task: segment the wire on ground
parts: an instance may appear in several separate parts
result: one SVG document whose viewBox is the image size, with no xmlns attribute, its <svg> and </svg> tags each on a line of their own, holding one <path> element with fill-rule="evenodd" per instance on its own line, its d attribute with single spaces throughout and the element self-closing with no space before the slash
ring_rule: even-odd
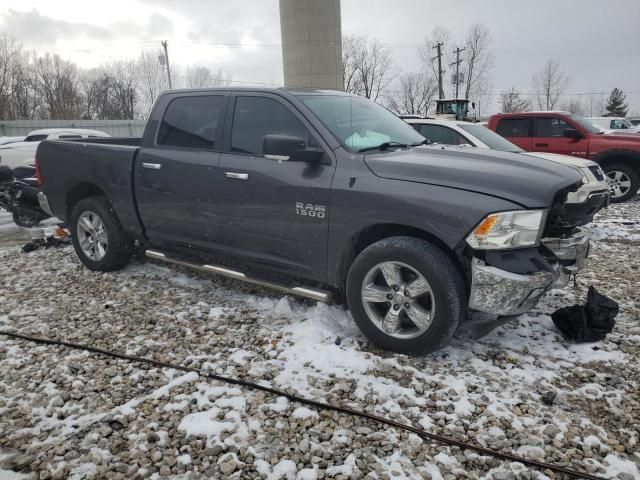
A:
<svg viewBox="0 0 640 480">
<path fill-rule="evenodd" d="M 279 389 L 240 379 L 220 375 L 204 371 L 198 368 L 188 367 L 167 362 L 115 352 L 97 347 L 58 340 L 31 336 L 9 331 L 0 330 L 0 334 L 14 339 L 19 339 L 34 343 L 63 346 L 68 348 L 85 351 L 133 362 L 151 365 L 161 368 L 167 368 L 187 372 L 193 372 L 202 377 L 222 382 L 262 391 L 278 396 L 284 397 L 292 401 L 313 407 L 320 410 L 329 410 L 371 420 L 375 422 L 413 433 L 423 438 L 444 444 L 474 451 L 482 455 L 489 456 L 513 462 L 517 462 L 541 470 L 547 470 L 567 475 L 573 478 L 582 478 L 590 480 L 603 480 L 603 478 L 586 472 L 582 472 L 561 466 L 525 458 L 511 453 L 499 451 L 436 434 L 363 411 L 330 404 L 298 396 Z"/>
</svg>

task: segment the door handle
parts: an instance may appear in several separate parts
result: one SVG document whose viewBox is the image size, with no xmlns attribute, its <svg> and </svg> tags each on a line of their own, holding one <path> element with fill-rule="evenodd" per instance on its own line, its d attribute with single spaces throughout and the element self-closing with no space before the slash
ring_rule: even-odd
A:
<svg viewBox="0 0 640 480">
<path fill-rule="evenodd" d="M 143 168 L 148 169 L 158 170 L 161 169 L 162 165 L 163 164 L 157 163 L 151 163 L 143 162 L 142 165 Z"/>
<path fill-rule="evenodd" d="M 547 147 L 549 146 L 548 143 L 538 143 L 534 145 L 537 147 Z"/>
<path fill-rule="evenodd" d="M 247 173 L 227 172 L 225 172 L 225 176 L 228 178 L 242 180 L 248 180 L 249 177 Z"/>
</svg>

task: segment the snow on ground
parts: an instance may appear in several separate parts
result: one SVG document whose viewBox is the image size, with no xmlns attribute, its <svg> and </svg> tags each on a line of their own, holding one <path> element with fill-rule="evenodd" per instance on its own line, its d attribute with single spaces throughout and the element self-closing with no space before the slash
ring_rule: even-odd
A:
<svg viewBox="0 0 640 480">
<path fill-rule="evenodd" d="M 231 281 L 154 263 L 133 263 L 121 272 L 102 274 L 84 270 L 70 247 L 21 254 L 16 246 L 0 248 L 0 328 L 63 339 L 193 366 L 219 374 L 254 380 L 316 399 L 365 410 L 455 438 L 594 473 L 606 478 L 640 478 L 638 445 L 640 409 L 640 329 L 639 280 L 640 200 L 613 206 L 590 227 L 595 240 L 588 269 L 577 277 L 577 285 L 552 291 L 536 310 L 478 340 L 461 337 L 440 352 L 417 358 L 381 351 L 368 343 L 341 307 L 314 303 Z M 2 338 L 0 346 L 0 461 L 0 479 L 7 471 L 21 470 L 19 478 L 260 478 L 271 479 L 424 478 L 439 479 L 474 478 L 558 478 L 552 474 L 445 446 L 361 419 L 314 409 L 280 398 L 180 372 L 158 369 L 62 348 L 38 346 Z M 593 344 L 572 344 L 563 340 L 548 315 L 557 308 L 583 301 L 589 284 L 620 302 L 621 310 L 615 330 L 605 341 Z"/>
</svg>

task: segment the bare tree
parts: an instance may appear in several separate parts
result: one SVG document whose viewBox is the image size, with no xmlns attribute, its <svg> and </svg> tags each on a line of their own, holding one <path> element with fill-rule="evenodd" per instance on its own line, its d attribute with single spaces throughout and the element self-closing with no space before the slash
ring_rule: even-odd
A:
<svg viewBox="0 0 640 480">
<path fill-rule="evenodd" d="M 466 69 L 465 86 L 465 98 L 469 99 L 471 94 L 476 86 L 484 80 L 492 66 L 493 62 L 492 55 L 487 50 L 491 41 L 491 36 L 489 31 L 483 24 L 477 23 L 471 26 L 468 32 L 465 42 L 465 52 L 466 56 L 465 65 Z"/>
<path fill-rule="evenodd" d="M 353 36 L 343 36 L 342 43 L 342 58 L 343 78 L 344 92 L 360 95 L 363 89 L 360 73 L 357 66 L 361 63 L 360 58 L 365 49 L 366 37 Z"/>
<path fill-rule="evenodd" d="M 52 119 L 75 119 L 81 116 L 83 109 L 83 99 L 79 87 L 77 67 L 72 63 L 63 59 L 57 55 L 46 54 L 34 60 L 38 86 L 42 94 L 41 116 Z"/>
<path fill-rule="evenodd" d="M 227 85 L 230 81 L 230 76 L 221 69 L 214 75 L 209 68 L 202 66 L 191 66 L 186 68 L 185 81 L 185 87 L 190 88 L 197 88 L 218 87 Z"/>
<path fill-rule="evenodd" d="M 5 36 L 0 38 L 0 119 L 31 119 L 36 116 L 36 107 L 40 104 L 34 66 L 35 55 L 23 52 L 22 47 L 13 37 Z"/>
<path fill-rule="evenodd" d="M 427 116 L 429 108 L 433 100 L 437 96 L 438 90 L 438 84 L 434 77 L 424 72 L 422 73 L 405 73 L 400 76 L 397 85 L 397 90 L 394 90 L 388 95 L 386 104 L 388 108 L 397 114 L 413 114 L 423 116 Z"/>
<path fill-rule="evenodd" d="M 501 92 L 500 97 L 501 113 L 507 113 L 524 112 L 531 110 L 531 104 L 530 100 L 522 98 L 519 90 L 515 87 L 511 87 L 511 89 Z"/>
<path fill-rule="evenodd" d="M 138 86 L 138 92 L 140 100 L 138 107 L 138 115 L 144 118 L 148 117 L 154 102 L 159 93 L 168 88 L 168 83 L 165 68 L 159 61 L 159 57 L 165 55 L 161 50 L 154 52 L 145 51 L 141 54 L 136 63 Z"/>
<path fill-rule="evenodd" d="M 426 71 L 430 72 L 437 81 L 439 73 L 438 67 L 437 52 L 436 48 L 437 44 L 442 44 L 443 57 L 441 62 L 443 73 L 443 77 L 446 70 L 445 66 L 450 64 L 453 59 L 451 48 L 445 48 L 452 43 L 452 34 L 446 27 L 439 25 L 432 30 L 431 34 L 425 37 L 424 44 L 418 48 L 418 55 L 423 64 Z M 446 83 L 443 78 L 443 91 Z"/>
<path fill-rule="evenodd" d="M 541 71 L 537 73 L 533 76 L 533 84 L 538 104 L 540 109 L 551 110 L 555 107 L 560 97 L 564 92 L 568 85 L 568 79 L 565 74 L 560 71 L 559 63 L 553 59 L 549 59 Z"/>
<path fill-rule="evenodd" d="M 489 106 L 493 90 L 493 85 L 488 78 L 484 77 L 474 85 L 469 97 L 475 101 L 476 109 L 476 118 L 480 119 L 484 110 Z"/>
<path fill-rule="evenodd" d="M 559 107 L 562 110 L 567 111 L 576 115 L 585 116 L 586 114 L 586 108 L 580 100 L 574 99 L 569 100 L 561 103 Z"/>
<path fill-rule="evenodd" d="M 100 67 L 84 73 L 81 80 L 85 101 L 84 118 L 91 119 L 134 119 L 137 97 L 136 86 L 136 65 L 134 61 L 126 60 L 116 60 Z"/>
<path fill-rule="evenodd" d="M 343 71 L 345 91 L 361 95 L 376 101 L 393 80 L 395 66 L 390 49 L 384 47 L 377 39 L 369 40 L 365 37 L 346 37 L 343 41 Z"/>
<path fill-rule="evenodd" d="M 187 67 L 186 74 L 185 86 L 188 88 L 202 88 L 211 87 L 215 85 L 214 80 L 215 80 L 211 70 L 206 67 L 202 66 L 195 66 L 191 67 Z"/>
</svg>

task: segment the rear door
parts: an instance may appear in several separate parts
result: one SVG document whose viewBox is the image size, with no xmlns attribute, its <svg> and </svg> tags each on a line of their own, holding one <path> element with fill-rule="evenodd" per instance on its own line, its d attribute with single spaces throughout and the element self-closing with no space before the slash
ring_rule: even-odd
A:
<svg viewBox="0 0 640 480">
<path fill-rule="evenodd" d="M 139 212 L 147 237 L 155 245 L 171 244 L 195 246 L 209 248 L 216 241 L 218 229 L 217 221 L 218 169 L 224 117 L 228 96 L 225 92 L 210 94 L 191 93 L 187 95 L 166 95 L 156 107 L 164 112 L 163 117 L 148 120 L 157 124 L 157 128 L 149 135 L 145 133 L 144 143 L 135 162 L 136 195 Z"/>
<path fill-rule="evenodd" d="M 588 149 L 588 140 L 585 136 L 580 139 L 565 137 L 565 130 L 570 129 L 574 129 L 576 127 L 561 118 L 555 116 L 541 117 L 534 118 L 533 127 L 533 147 L 532 151 L 547 152 L 582 157 L 587 157 Z"/>
<path fill-rule="evenodd" d="M 504 137 L 521 148 L 527 151 L 532 151 L 531 120 L 529 117 L 510 117 L 506 118 L 499 118 L 495 132 Z"/>
<path fill-rule="evenodd" d="M 226 152 L 222 154 L 220 164 L 220 233 L 224 248 L 229 253 L 276 270 L 316 279 L 325 279 L 326 269 L 330 189 L 335 167 L 330 150 L 306 119 L 285 99 L 277 95 L 242 93 L 232 98 L 230 109 L 232 113 L 231 127 L 226 135 Z M 307 146 L 323 148 L 328 164 L 279 161 L 265 158 L 262 150 L 263 138 L 269 134 L 281 134 L 302 138 Z"/>
</svg>

